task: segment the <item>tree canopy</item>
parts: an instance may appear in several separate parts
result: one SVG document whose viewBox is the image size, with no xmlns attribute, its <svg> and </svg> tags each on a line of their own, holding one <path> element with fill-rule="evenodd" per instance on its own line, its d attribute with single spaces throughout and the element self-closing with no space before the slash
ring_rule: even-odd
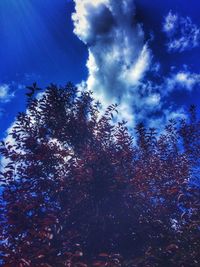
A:
<svg viewBox="0 0 200 267">
<path fill-rule="evenodd" d="M 81 92 L 71 82 L 63 88 L 52 84 L 38 97 L 33 96 L 38 89 L 35 83 L 27 95 L 28 99 L 26 112 L 19 113 L 6 141 L 2 141 L 0 151 L 5 163 L 0 174 L 0 179 L 3 189 L 1 208 L 4 212 L 0 223 L 2 264 L 6 267 L 42 266 L 53 267 L 127 266 L 131 267 L 178 266 L 183 267 L 200 266 L 200 189 L 199 185 L 200 141 L 200 123 L 196 115 L 195 107 L 191 107 L 189 118 L 181 121 L 170 120 L 162 134 L 158 129 L 146 128 L 142 123 L 137 125 L 134 136 L 129 133 L 125 122 L 114 122 L 113 117 L 117 110 L 117 105 L 110 105 L 102 116 L 100 109 L 100 104 L 95 102 L 90 92 Z"/>
</svg>

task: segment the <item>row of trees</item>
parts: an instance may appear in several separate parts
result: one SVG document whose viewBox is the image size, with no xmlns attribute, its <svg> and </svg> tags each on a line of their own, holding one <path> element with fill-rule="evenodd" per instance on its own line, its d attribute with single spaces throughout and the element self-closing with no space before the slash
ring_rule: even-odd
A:
<svg viewBox="0 0 200 267">
<path fill-rule="evenodd" d="M 199 185 L 200 149 L 200 123 L 196 117 L 195 107 L 191 107 L 189 119 L 178 122 L 171 120 L 162 134 L 157 134 L 155 129 L 146 129 L 142 123 L 136 127 L 134 140 L 129 134 L 125 122 L 113 123 L 113 114 L 118 110 L 116 105 L 110 105 L 101 117 L 99 104 L 95 103 L 90 92 L 79 92 L 71 83 L 64 87 L 50 85 L 39 99 L 34 98 L 34 92 L 37 88 L 35 83 L 28 97 L 28 105 L 26 113 L 19 113 L 10 134 L 10 141 L 2 142 L 0 150 L 1 154 L 7 162 L 0 174 L 0 179 L 3 186 L 3 200 L 0 208 L 5 211 L 0 224 L 2 242 L 1 251 L 3 266 L 11 267 L 36 266 L 56 267 L 125 266 L 135 267 L 146 266 L 200 266 L 200 189 Z"/>
</svg>

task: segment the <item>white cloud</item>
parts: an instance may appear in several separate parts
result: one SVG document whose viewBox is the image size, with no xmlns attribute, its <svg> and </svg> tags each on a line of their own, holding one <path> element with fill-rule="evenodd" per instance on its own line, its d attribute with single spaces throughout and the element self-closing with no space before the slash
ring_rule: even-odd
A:
<svg viewBox="0 0 200 267">
<path fill-rule="evenodd" d="M 187 115 L 184 109 L 182 108 L 173 109 L 175 108 L 171 106 L 168 107 L 168 108 L 164 110 L 164 114 L 166 123 L 170 122 L 169 121 L 169 120 L 174 119 L 174 120 L 181 119 L 186 119 Z"/>
<path fill-rule="evenodd" d="M 165 21 L 163 25 L 163 31 L 166 32 L 166 33 L 171 35 L 175 30 L 177 26 L 178 22 L 178 15 L 176 14 L 174 14 L 170 11 L 166 17 L 165 16 Z"/>
<path fill-rule="evenodd" d="M 8 143 L 12 145 L 14 145 L 15 141 L 14 143 L 14 140 L 10 134 L 12 131 L 12 130 L 16 123 L 16 121 L 14 121 L 6 131 L 5 136 L 6 134 L 6 136 L 3 141 L 6 143 Z M 10 161 L 10 160 L 6 158 L 3 156 L 1 156 L 0 159 L 0 171 L 2 171 Z M 1 183 L 0 185 L 1 187 Z"/>
<path fill-rule="evenodd" d="M 166 99 L 173 90 L 182 89 L 192 90 L 199 80 L 199 75 L 186 71 L 180 71 L 176 73 L 172 72 L 169 77 L 164 77 L 160 84 L 146 79 L 145 75 L 148 70 L 154 74 L 158 75 L 160 68 L 159 62 L 152 64 L 152 55 L 147 43 L 144 38 L 144 33 L 141 25 L 136 23 L 132 23 L 135 12 L 133 1 L 129 0 L 119 2 L 108 0 L 100 0 L 93 3 L 87 0 L 76 0 L 75 8 L 76 12 L 73 17 L 75 27 L 74 31 L 83 42 L 88 46 L 89 56 L 87 63 L 88 73 L 88 79 L 81 84 L 82 88 L 86 87 L 94 92 L 94 97 L 106 106 L 112 103 L 119 103 L 119 118 L 127 120 L 129 126 L 133 126 L 139 121 L 147 121 L 149 125 L 154 126 L 167 122 L 167 119 L 174 117 L 182 117 L 184 113 L 182 110 L 174 110 L 165 108 Z M 165 23 L 164 28 L 168 35 L 173 34 L 176 30 L 179 17 L 170 13 Z M 148 120 L 153 117 L 152 123 Z"/>
<path fill-rule="evenodd" d="M 174 91 L 191 91 L 195 89 L 200 83 L 200 74 L 190 72 L 185 65 L 185 69 L 176 72 L 173 70 L 168 76 L 164 76 L 160 83 L 149 80 L 145 80 L 138 88 L 138 92 L 132 97 L 133 104 L 138 103 L 134 106 L 137 106 L 136 113 L 137 111 L 137 119 L 148 123 L 146 124 L 151 127 L 156 127 L 162 129 L 161 125 L 165 125 L 168 121 L 168 120 L 172 118 L 176 119 L 181 118 L 185 118 L 186 114 L 183 108 L 175 107 L 172 103 L 173 99 L 170 99 L 171 93 Z"/>
<path fill-rule="evenodd" d="M 200 28 L 192 22 L 191 18 L 189 17 L 182 17 L 177 14 L 173 14 L 171 10 L 166 17 L 165 17 L 163 25 L 163 30 L 166 34 L 169 40 L 167 44 L 168 50 L 170 52 L 182 52 L 186 50 L 189 50 L 198 46 L 199 46 L 200 42 Z"/>
<path fill-rule="evenodd" d="M 148 71 L 157 76 L 161 68 L 158 62 L 152 62 L 152 54 L 145 39 L 143 30 L 141 25 L 135 22 L 133 24 L 135 11 L 134 1 L 130 0 L 119 1 L 109 0 L 99 0 L 94 2 L 87 0 L 74 0 L 75 4 L 75 12 L 72 17 L 74 22 L 74 33 L 87 45 L 89 54 L 87 63 L 88 73 L 88 79 L 79 86 L 93 91 L 95 98 L 99 100 L 105 107 L 113 103 L 119 103 L 119 118 L 128 121 L 128 126 L 132 127 L 139 121 L 148 121 L 148 125 L 154 126 L 166 123 L 167 118 L 182 116 L 182 110 L 173 110 L 172 108 L 168 111 L 166 108 L 166 99 L 172 91 L 178 88 L 183 88 L 190 90 L 194 87 L 197 76 L 188 72 L 180 72 L 171 74 L 169 77 L 164 77 L 162 82 L 158 83 L 151 81 L 145 76 Z M 178 15 L 170 13 L 164 26 L 165 31 L 169 34 L 175 32 L 177 28 Z M 150 118 L 153 118 L 151 123 Z"/>
<path fill-rule="evenodd" d="M 146 102 L 148 105 L 152 106 L 159 105 L 161 100 L 161 97 L 159 93 L 155 93 L 147 97 Z"/>
<path fill-rule="evenodd" d="M 142 50 L 136 62 L 130 67 L 126 67 L 122 73 L 122 79 L 126 81 L 128 84 L 133 85 L 137 85 L 138 83 L 143 77 L 146 71 L 147 69 L 148 71 L 150 60 L 151 62 L 150 55 L 147 45 L 144 45 Z"/>
<path fill-rule="evenodd" d="M 192 90 L 193 89 L 195 85 L 199 84 L 200 80 L 200 75 L 198 74 L 187 72 L 180 72 L 175 75 L 175 81 L 184 87 L 189 90 Z"/>
<path fill-rule="evenodd" d="M 141 106 L 141 101 L 146 102 L 138 94 L 138 87 L 145 76 L 146 72 L 150 69 L 150 64 L 152 59 L 152 55 L 144 36 L 144 32 L 142 26 L 135 21 L 135 9 L 134 0 L 115 1 L 113 0 L 100 0 L 96 1 L 86 0 L 74 0 L 75 4 L 75 12 L 72 16 L 74 23 L 74 33 L 88 46 L 89 56 L 87 63 L 88 73 L 88 78 L 85 84 L 89 90 L 93 91 L 95 98 L 101 101 L 105 106 L 114 103 L 119 103 L 121 107 L 121 113 L 125 120 L 134 121 L 134 111 Z M 140 102 L 134 101 L 137 98 Z"/>
<path fill-rule="evenodd" d="M 14 92 L 11 92 L 10 86 L 7 84 L 1 84 L 0 87 L 0 102 L 5 103 L 10 102 L 13 97 L 15 96 Z"/>
<path fill-rule="evenodd" d="M 176 73 L 173 73 L 170 77 L 166 78 L 165 82 L 165 86 L 164 86 L 166 90 L 165 93 L 168 94 L 172 91 L 177 90 L 181 90 L 185 89 L 189 91 L 191 91 L 195 88 L 194 87 L 200 84 L 200 74 L 192 73 L 191 72 L 187 70 L 183 70 Z"/>
</svg>

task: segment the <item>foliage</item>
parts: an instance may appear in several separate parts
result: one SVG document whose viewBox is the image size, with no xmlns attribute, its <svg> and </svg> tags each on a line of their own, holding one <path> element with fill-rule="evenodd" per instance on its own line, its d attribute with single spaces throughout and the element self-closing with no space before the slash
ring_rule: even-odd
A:
<svg viewBox="0 0 200 267">
<path fill-rule="evenodd" d="M 95 103 L 90 92 L 80 92 L 71 84 L 61 87 L 51 84 L 40 98 L 34 98 L 35 91 L 40 90 L 35 83 L 29 90 L 27 111 L 18 115 L 7 142 L 2 142 L 0 150 L 6 162 L 0 178 L 4 188 L 2 206 L 5 215 L 0 224 L 2 244 L 1 251 L 5 267 L 41 266 L 54 267 L 125 266 L 135 267 L 144 266 L 200 266 L 200 191 L 198 187 L 200 151 L 200 123 L 197 119 L 194 107 L 191 108 L 190 119 L 179 122 L 171 120 L 162 134 L 157 134 L 155 129 L 146 129 L 142 123 L 136 127 L 136 139 L 131 138 L 124 122 L 113 123 L 113 114 L 118 110 L 116 105 L 110 105 L 104 114 L 100 115 L 99 103 Z"/>
</svg>

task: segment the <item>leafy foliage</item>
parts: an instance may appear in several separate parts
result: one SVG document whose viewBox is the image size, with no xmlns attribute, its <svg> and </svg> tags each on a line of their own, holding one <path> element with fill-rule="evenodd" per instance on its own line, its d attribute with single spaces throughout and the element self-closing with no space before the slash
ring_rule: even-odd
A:
<svg viewBox="0 0 200 267">
<path fill-rule="evenodd" d="M 36 84 L 28 89 L 32 92 L 28 95 L 28 107 L 26 113 L 19 113 L 7 142 L 2 142 L 0 150 L 7 163 L 1 173 L 1 182 L 4 186 L 2 208 L 5 215 L 0 224 L 2 244 L 3 266 L 11 267 L 36 266 L 74 267 L 101 266 L 136 266 L 200 266 L 200 202 L 199 175 L 200 143 L 199 139 L 200 123 L 197 119 L 194 107 L 191 108 L 190 122 L 185 120 L 181 122 L 170 121 L 164 133 L 158 135 L 155 129 L 146 129 L 142 123 L 136 127 L 136 140 L 132 138 L 128 132 L 125 122 L 113 123 L 113 114 L 118 110 L 116 105 L 110 105 L 104 114 L 100 115 L 99 103 L 94 103 L 91 92 L 79 92 L 70 82 L 64 88 L 51 84 L 40 98 L 34 98 L 34 92 L 40 90 Z"/>
</svg>

